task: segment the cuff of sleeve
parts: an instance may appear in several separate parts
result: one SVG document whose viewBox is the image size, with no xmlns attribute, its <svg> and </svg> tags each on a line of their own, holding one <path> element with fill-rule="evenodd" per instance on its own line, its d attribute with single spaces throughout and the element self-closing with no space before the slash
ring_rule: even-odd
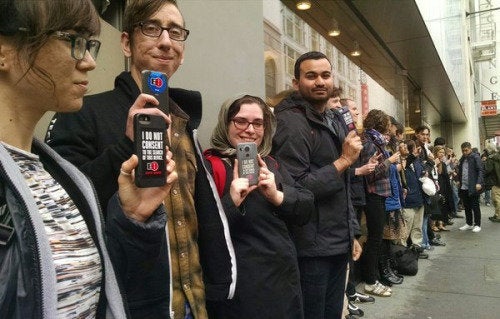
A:
<svg viewBox="0 0 500 319">
<path fill-rule="evenodd" d="M 108 223 L 111 223 L 110 228 L 114 226 L 120 228 L 127 233 L 132 233 L 137 237 L 145 241 L 157 241 L 157 236 L 163 236 L 166 223 L 166 212 L 164 206 L 160 205 L 151 216 L 149 219 L 144 222 L 140 222 L 126 216 L 122 209 L 117 192 L 115 193 L 109 201 L 107 208 Z"/>
</svg>

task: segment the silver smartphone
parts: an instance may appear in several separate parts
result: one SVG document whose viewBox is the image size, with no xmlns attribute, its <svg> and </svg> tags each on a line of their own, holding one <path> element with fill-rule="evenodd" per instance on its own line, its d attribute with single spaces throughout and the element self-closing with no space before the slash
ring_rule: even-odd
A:
<svg viewBox="0 0 500 319">
<path fill-rule="evenodd" d="M 254 185 L 258 184 L 259 166 L 257 156 L 257 146 L 253 141 L 248 143 L 241 143 L 237 144 L 238 173 L 240 178 L 248 178 L 250 185 Z"/>
</svg>

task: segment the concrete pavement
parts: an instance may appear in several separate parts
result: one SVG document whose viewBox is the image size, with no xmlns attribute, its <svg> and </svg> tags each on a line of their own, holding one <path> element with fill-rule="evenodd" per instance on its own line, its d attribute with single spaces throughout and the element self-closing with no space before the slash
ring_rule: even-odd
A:
<svg viewBox="0 0 500 319">
<path fill-rule="evenodd" d="M 454 219 L 454 225 L 448 227 L 451 231 L 440 233 L 446 246 L 440 246 L 429 252 L 429 259 L 419 259 L 419 270 L 416 276 L 406 276 L 402 285 L 396 285 L 392 286 L 393 294 L 390 298 L 376 297 L 375 304 L 362 304 L 358 305 L 365 313 L 363 318 L 370 319 L 491 319 L 500 318 L 500 223 L 493 223 L 487 218 L 493 215 L 495 208 L 481 205 L 482 217 L 481 225 L 482 231 L 478 233 L 457 230 L 465 223 L 465 218 Z M 357 291 L 364 291 L 361 284 Z M 459 215 L 464 215 L 463 210 Z"/>
</svg>

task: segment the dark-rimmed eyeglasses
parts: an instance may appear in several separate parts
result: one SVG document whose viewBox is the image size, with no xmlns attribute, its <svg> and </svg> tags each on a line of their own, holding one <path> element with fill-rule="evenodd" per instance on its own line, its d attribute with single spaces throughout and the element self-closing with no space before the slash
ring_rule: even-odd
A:
<svg viewBox="0 0 500 319">
<path fill-rule="evenodd" d="M 263 130 L 264 126 L 264 124 L 262 120 L 256 120 L 251 122 L 243 118 L 236 117 L 232 119 L 232 121 L 236 129 L 241 130 L 247 130 L 251 123 L 252 127 L 253 125 L 254 130 L 258 131 Z"/>
<path fill-rule="evenodd" d="M 189 30 L 183 28 L 178 26 L 164 27 L 155 22 L 149 21 L 141 22 L 137 24 L 140 28 L 142 33 L 147 36 L 156 38 L 160 37 L 162 33 L 166 30 L 170 39 L 177 41 L 185 41 L 189 34 Z"/>
<path fill-rule="evenodd" d="M 90 40 L 81 35 L 77 34 L 72 34 L 68 32 L 56 31 L 53 34 L 59 39 L 70 42 L 71 44 L 71 55 L 75 60 L 79 61 L 84 59 L 87 50 L 95 61 L 96 59 L 102 42 L 94 39 Z"/>
</svg>

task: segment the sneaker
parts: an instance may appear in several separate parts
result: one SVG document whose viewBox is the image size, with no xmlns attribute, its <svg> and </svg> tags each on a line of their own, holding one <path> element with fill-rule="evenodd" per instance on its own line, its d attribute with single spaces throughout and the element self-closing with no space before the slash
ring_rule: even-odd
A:
<svg viewBox="0 0 500 319">
<path fill-rule="evenodd" d="M 373 303 L 375 302 L 375 298 L 366 294 L 355 292 L 355 294 L 351 296 L 347 295 L 348 300 L 354 303 Z"/>
<path fill-rule="evenodd" d="M 473 230 L 471 231 L 476 233 L 481 231 L 481 227 L 476 225 L 477 226 L 475 226 L 471 229 Z"/>
<path fill-rule="evenodd" d="M 492 217 L 490 217 L 489 220 L 493 222 L 500 222 L 500 218 L 498 218 L 494 216 Z"/>
<path fill-rule="evenodd" d="M 474 227 L 471 225 L 466 224 L 464 225 L 463 226 L 458 229 L 462 231 L 467 230 L 472 230 Z"/>
<path fill-rule="evenodd" d="M 364 311 L 362 310 L 351 302 L 352 301 L 348 301 L 348 310 L 350 315 L 354 315 L 360 317 L 364 316 Z"/>
<path fill-rule="evenodd" d="M 489 203 L 484 204 L 487 206 L 491 206 L 491 204 Z"/>
<path fill-rule="evenodd" d="M 366 293 L 377 296 L 384 297 L 389 297 L 392 295 L 392 291 L 390 288 L 383 285 L 380 282 L 376 281 L 375 283 L 371 285 L 365 284 L 364 289 Z"/>
</svg>

